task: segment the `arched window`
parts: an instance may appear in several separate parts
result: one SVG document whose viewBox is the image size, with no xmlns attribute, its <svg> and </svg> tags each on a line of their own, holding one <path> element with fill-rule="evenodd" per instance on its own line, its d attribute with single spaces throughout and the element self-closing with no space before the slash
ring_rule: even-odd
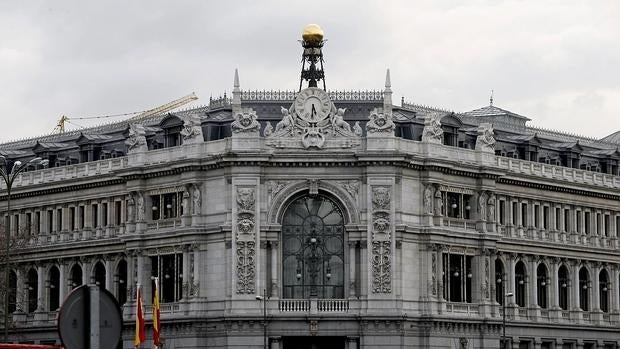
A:
<svg viewBox="0 0 620 349">
<path fill-rule="evenodd" d="M 118 264 L 116 274 L 117 279 L 116 288 L 116 297 L 120 305 L 122 305 L 126 302 L 127 298 L 127 263 L 125 260 L 121 260 Z"/>
<path fill-rule="evenodd" d="M 609 292 L 610 286 L 609 277 L 607 271 L 604 269 L 599 272 L 599 305 L 600 309 L 604 312 L 609 312 Z"/>
<path fill-rule="evenodd" d="M 525 307 L 526 299 L 525 293 L 526 291 L 526 271 L 524 263 L 522 261 L 518 261 L 515 267 L 515 300 L 516 304 L 520 307 Z"/>
<path fill-rule="evenodd" d="M 590 293 L 589 290 L 591 286 L 590 283 L 588 270 L 584 267 L 582 267 L 579 272 L 579 300 L 580 308 L 584 311 L 589 311 L 589 297 Z"/>
<path fill-rule="evenodd" d="M 70 274 L 70 283 L 71 289 L 73 289 L 83 284 L 83 278 L 82 269 L 79 264 L 75 264 L 71 269 Z"/>
<path fill-rule="evenodd" d="M 546 309 L 548 306 L 547 302 L 548 292 L 548 286 L 549 280 L 546 266 L 542 263 L 540 263 L 537 268 L 537 301 L 540 308 Z"/>
<path fill-rule="evenodd" d="M 9 313 L 14 313 L 17 309 L 16 305 L 17 285 L 17 276 L 16 274 L 12 269 L 9 273 L 9 302 L 8 309 Z"/>
<path fill-rule="evenodd" d="M 282 223 L 283 293 L 283 298 L 306 298 L 310 297 L 327 298 L 344 298 L 344 222 L 342 213 L 336 204 L 326 196 L 320 195 L 309 196 L 305 195 L 291 202 L 284 215 Z"/>
<path fill-rule="evenodd" d="M 28 309 L 27 309 L 29 313 L 37 311 L 38 301 L 38 275 L 36 269 L 30 269 L 27 274 L 27 289 L 28 305 Z"/>
<path fill-rule="evenodd" d="M 568 271 L 566 265 L 561 265 L 558 271 L 558 288 L 559 298 L 558 302 L 560 308 L 564 310 L 568 310 L 568 288 L 569 284 L 568 279 Z"/>
<path fill-rule="evenodd" d="M 500 305 L 504 303 L 505 291 L 505 274 L 504 267 L 502 262 L 499 258 L 495 260 L 495 284 L 496 282 L 495 296 L 496 302 L 500 304 Z"/>
<path fill-rule="evenodd" d="M 106 286 L 106 272 L 105 267 L 102 262 L 98 262 L 95 264 L 94 271 L 94 278 L 95 284 L 101 287 L 101 288 L 105 288 Z"/>
<path fill-rule="evenodd" d="M 57 267 L 54 266 L 50 268 L 48 275 L 48 297 L 49 301 L 48 304 L 49 308 L 48 311 L 53 311 L 57 310 L 60 306 L 60 273 Z"/>
</svg>

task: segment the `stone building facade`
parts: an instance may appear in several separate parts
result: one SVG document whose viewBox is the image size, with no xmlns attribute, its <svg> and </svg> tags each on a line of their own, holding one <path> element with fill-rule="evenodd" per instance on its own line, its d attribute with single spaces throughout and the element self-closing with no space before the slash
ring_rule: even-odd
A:
<svg viewBox="0 0 620 349">
<path fill-rule="evenodd" d="M 620 221 L 619 133 L 597 140 L 528 127 L 527 118 L 491 105 L 464 114 L 403 102 L 394 104 L 388 71 L 383 90 L 328 92 L 314 86 L 298 91 L 242 91 L 235 72 L 233 95 L 184 111 L 59 134 L 0 144 L 0 153 L 10 162 L 39 156 L 50 161 L 49 168 L 31 168 L 15 181 L 10 216 L 6 212 L 6 187 L 0 185 L 0 212 L 14 224 L 10 234 L 23 243 L 13 252 L 9 284 L 13 342 L 60 343 L 54 324 L 60 304 L 73 287 L 93 282 L 112 291 L 124 308 L 123 348 L 132 348 L 136 284 L 142 284 L 149 330 L 153 275 L 160 277 L 164 348 L 262 348 L 265 332 L 269 348 L 498 348 L 502 331 L 502 308 L 506 306 L 506 333 L 510 348 L 617 348 L 620 337 L 620 263 L 618 233 Z"/>
</svg>

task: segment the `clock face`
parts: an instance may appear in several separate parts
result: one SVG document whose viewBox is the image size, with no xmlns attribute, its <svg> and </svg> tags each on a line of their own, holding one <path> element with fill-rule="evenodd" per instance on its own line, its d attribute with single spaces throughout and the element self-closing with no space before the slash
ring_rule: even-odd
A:
<svg viewBox="0 0 620 349">
<path fill-rule="evenodd" d="M 298 116 L 305 121 L 315 123 L 323 120 L 328 117 L 331 107 L 331 102 L 328 95 L 324 90 L 315 87 L 311 87 L 301 91 L 297 96 L 295 102 L 295 110 Z"/>
</svg>

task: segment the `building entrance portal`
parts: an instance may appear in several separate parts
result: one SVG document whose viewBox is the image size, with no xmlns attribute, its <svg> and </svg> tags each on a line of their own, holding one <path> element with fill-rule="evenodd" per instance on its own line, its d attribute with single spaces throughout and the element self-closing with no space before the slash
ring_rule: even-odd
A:
<svg viewBox="0 0 620 349">
<path fill-rule="evenodd" d="M 283 345 L 283 349 L 345 349 L 346 341 L 346 337 L 284 337 L 282 341 Z"/>
</svg>

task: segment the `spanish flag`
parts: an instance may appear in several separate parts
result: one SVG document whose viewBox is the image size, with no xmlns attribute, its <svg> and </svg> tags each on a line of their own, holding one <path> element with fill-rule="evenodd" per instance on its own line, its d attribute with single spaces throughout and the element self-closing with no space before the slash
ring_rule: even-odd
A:
<svg viewBox="0 0 620 349">
<path fill-rule="evenodd" d="M 145 332 L 145 322 L 144 317 L 143 304 L 140 284 L 138 284 L 137 287 L 136 313 L 136 320 L 135 337 L 134 344 L 136 348 L 139 348 L 141 343 L 144 342 L 146 337 Z"/>
<path fill-rule="evenodd" d="M 160 332 L 161 328 L 160 317 L 160 313 L 159 290 L 159 278 L 155 276 L 155 289 L 153 303 L 153 314 L 152 318 L 153 326 L 153 342 L 155 347 L 158 348 L 160 345 Z"/>
</svg>

